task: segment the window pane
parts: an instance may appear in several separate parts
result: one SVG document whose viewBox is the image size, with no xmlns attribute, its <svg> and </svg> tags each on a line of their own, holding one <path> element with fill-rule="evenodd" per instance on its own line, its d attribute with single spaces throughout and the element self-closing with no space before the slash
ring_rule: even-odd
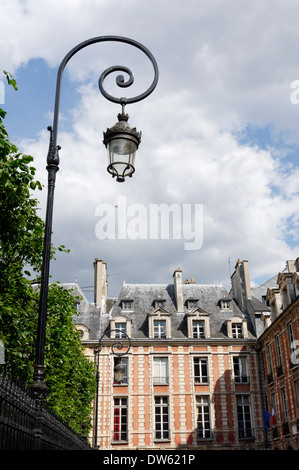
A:
<svg viewBox="0 0 299 470">
<path fill-rule="evenodd" d="M 192 322 L 193 338 L 205 338 L 204 323 L 204 321 L 201 321 L 195 320 Z"/>
<path fill-rule="evenodd" d="M 163 357 L 159 358 L 154 358 L 154 374 L 153 378 L 155 383 L 163 384 L 167 384 L 168 382 L 168 358 L 166 357 Z"/>
<path fill-rule="evenodd" d="M 115 323 L 115 338 L 121 338 L 126 336 L 122 333 L 126 333 L 126 323 Z"/>
<path fill-rule="evenodd" d="M 155 320 L 154 323 L 154 337 L 157 338 L 166 338 L 166 321 L 164 320 Z"/>
<path fill-rule="evenodd" d="M 168 407 L 168 397 L 155 397 L 155 439 L 162 440 L 169 439 L 169 428 Z"/>
<path fill-rule="evenodd" d="M 210 420 L 209 397 L 205 396 L 196 396 L 197 416 L 197 439 L 208 439 L 212 437 L 211 432 Z"/>
<path fill-rule="evenodd" d="M 114 398 L 114 414 L 113 437 L 113 441 L 127 441 L 127 398 Z"/>
<path fill-rule="evenodd" d="M 208 383 L 208 359 L 203 357 L 199 358 L 200 357 L 195 357 L 194 360 L 194 379 L 195 383 Z"/>
</svg>

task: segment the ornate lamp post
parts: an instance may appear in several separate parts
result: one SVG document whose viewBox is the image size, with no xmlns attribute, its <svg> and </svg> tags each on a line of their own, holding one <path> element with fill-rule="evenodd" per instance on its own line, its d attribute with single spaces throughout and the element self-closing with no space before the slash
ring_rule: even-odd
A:
<svg viewBox="0 0 299 470">
<path fill-rule="evenodd" d="M 118 123 L 104 133 L 104 143 L 108 150 L 109 162 L 107 169 L 117 181 L 123 182 L 127 176 L 132 176 L 134 171 L 135 155 L 141 140 L 141 134 L 128 124 L 128 115 L 124 112 L 125 105 L 137 102 L 147 97 L 156 87 L 158 80 L 158 67 L 156 61 L 150 51 L 143 45 L 131 39 L 117 36 L 101 36 L 90 39 L 79 44 L 70 51 L 61 62 L 57 77 L 53 126 L 48 128 L 50 132 L 50 141 L 47 159 L 48 185 L 47 203 L 45 227 L 40 297 L 35 366 L 32 387 L 34 391 L 40 395 L 46 392 L 47 388 L 45 381 L 44 368 L 44 359 L 48 290 L 53 209 L 56 174 L 59 168 L 59 152 L 60 148 L 57 144 L 59 109 L 62 74 L 69 60 L 80 50 L 95 43 L 108 41 L 126 43 L 139 49 L 150 59 L 154 69 L 154 79 L 149 88 L 142 94 L 132 98 L 116 98 L 106 92 L 103 87 L 103 82 L 106 77 L 113 72 L 120 71 L 130 75 L 126 82 L 122 74 L 116 77 L 116 84 L 121 88 L 129 87 L 134 81 L 131 70 L 123 66 L 114 66 L 104 71 L 99 80 L 99 88 L 103 96 L 110 101 L 121 104 L 122 108 Z"/>
<path fill-rule="evenodd" d="M 119 383 L 123 382 L 125 373 L 125 368 L 121 364 L 121 360 L 120 358 L 128 353 L 131 347 L 131 343 L 130 339 L 128 335 L 122 331 L 118 329 L 113 329 L 105 332 L 98 341 L 98 345 L 95 351 L 96 356 L 97 354 L 96 365 L 96 392 L 95 409 L 94 432 L 94 439 L 93 447 L 97 449 L 97 441 L 98 419 L 98 406 L 99 384 L 100 375 L 99 370 L 99 356 L 102 349 L 103 344 L 102 342 L 103 338 L 113 332 L 119 333 L 118 338 L 108 338 L 113 340 L 111 347 L 111 353 L 117 356 L 118 360 L 114 368 L 114 382 Z M 123 341 L 127 343 L 128 344 L 124 344 Z"/>
</svg>

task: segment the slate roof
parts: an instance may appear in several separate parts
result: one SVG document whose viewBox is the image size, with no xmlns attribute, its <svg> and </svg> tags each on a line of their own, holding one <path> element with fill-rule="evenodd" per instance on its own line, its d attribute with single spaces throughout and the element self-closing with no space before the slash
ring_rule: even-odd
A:
<svg viewBox="0 0 299 470">
<path fill-rule="evenodd" d="M 231 300 L 231 310 L 221 310 L 220 299 L 225 298 L 230 299 L 229 293 L 220 285 L 183 284 L 184 312 L 177 312 L 175 293 L 173 284 L 124 284 L 117 299 L 109 313 L 101 315 L 101 330 L 103 333 L 109 325 L 109 320 L 119 315 L 123 315 L 132 320 L 132 328 L 131 337 L 137 339 L 144 339 L 148 338 L 148 319 L 147 315 L 155 310 L 154 300 L 165 300 L 164 308 L 171 316 L 171 338 L 184 339 L 188 338 L 186 314 L 189 311 L 186 304 L 187 299 L 194 299 L 198 300 L 198 307 L 210 315 L 210 324 L 211 338 L 218 338 L 222 339 L 227 338 L 225 322 L 233 316 L 238 316 L 244 319 L 244 316 L 234 300 Z M 121 303 L 127 299 L 133 300 L 132 306 L 132 310 L 122 310 Z"/>
</svg>

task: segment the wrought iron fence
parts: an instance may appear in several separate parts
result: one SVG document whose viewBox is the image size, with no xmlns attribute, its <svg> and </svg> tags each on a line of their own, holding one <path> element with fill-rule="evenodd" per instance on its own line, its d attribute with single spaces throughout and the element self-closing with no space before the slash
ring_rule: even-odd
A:
<svg viewBox="0 0 299 470">
<path fill-rule="evenodd" d="M 76 433 L 56 415 L 40 400 L 33 397 L 29 389 L 27 389 L 18 381 L 14 379 L 2 370 L 0 370 L 0 450 L 90 450 L 91 448 L 88 443 L 87 438 Z"/>
</svg>

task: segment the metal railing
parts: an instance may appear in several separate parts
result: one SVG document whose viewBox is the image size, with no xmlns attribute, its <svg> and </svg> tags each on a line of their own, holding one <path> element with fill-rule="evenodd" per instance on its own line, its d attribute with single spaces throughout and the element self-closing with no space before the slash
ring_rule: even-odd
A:
<svg viewBox="0 0 299 470">
<path fill-rule="evenodd" d="M 56 415 L 42 402 L 31 396 L 30 390 L 23 387 L 21 383 L 17 381 L 0 370 L 0 450 L 90 450 L 91 448 L 88 443 L 87 438 L 78 434 L 74 431 Z"/>
</svg>

